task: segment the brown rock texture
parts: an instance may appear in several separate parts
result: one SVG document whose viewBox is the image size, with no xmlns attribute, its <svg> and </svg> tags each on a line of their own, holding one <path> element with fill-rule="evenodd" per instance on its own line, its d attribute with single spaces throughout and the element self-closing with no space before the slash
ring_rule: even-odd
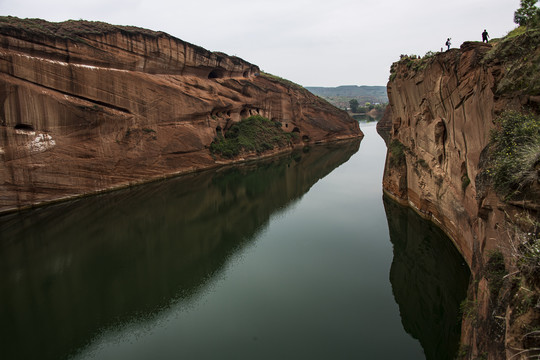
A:
<svg viewBox="0 0 540 360">
<path fill-rule="evenodd" d="M 489 295 L 486 265 L 492 251 L 502 251 L 508 272 L 512 272 L 512 243 L 508 221 L 512 215 L 526 211 L 534 217 L 538 217 L 537 211 L 504 203 L 483 180 L 482 173 L 491 131 L 495 125 L 494 120 L 503 109 L 538 108 L 538 97 L 523 91 L 502 91 L 500 86 L 505 78 L 504 59 L 493 58 L 492 44 L 466 42 L 459 48 L 421 59 L 403 56 L 401 60 L 393 65 L 388 86 L 389 105 L 384 120 L 379 123 L 378 130 L 386 138 L 389 149 L 383 182 L 384 192 L 395 200 L 410 206 L 422 215 L 439 225 L 451 238 L 471 269 L 472 276 L 468 302 L 475 305 L 464 316 L 460 355 L 464 358 L 476 358 L 503 359 L 512 357 L 524 348 L 520 338 L 507 335 L 519 327 L 512 316 L 512 299 L 506 298 L 513 292 L 506 288 L 502 289 L 498 298 Z"/>
<path fill-rule="evenodd" d="M 163 33 L 133 27 L 117 26 L 97 22 L 79 21 L 52 23 L 37 19 L 2 17 L 0 21 L 0 213 L 37 204 L 69 198 L 219 165 L 223 163 L 259 157 L 255 154 L 242 154 L 242 159 L 226 160 L 213 157 L 208 148 L 216 135 L 225 131 L 235 122 L 256 114 L 281 122 L 283 131 L 299 133 L 300 145 L 361 137 L 358 123 L 341 111 L 295 84 L 261 73 L 258 67 L 239 58 L 206 50 Z M 270 149 L 270 154 L 288 149 Z"/>
</svg>

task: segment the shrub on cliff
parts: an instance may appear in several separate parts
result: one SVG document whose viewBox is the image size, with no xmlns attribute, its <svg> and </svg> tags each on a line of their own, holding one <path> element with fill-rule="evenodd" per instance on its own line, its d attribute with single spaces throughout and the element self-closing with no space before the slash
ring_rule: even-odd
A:
<svg viewBox="0 0 540 360">
<path fill-rule="evenodd" d="M 290 145 L 297 133 L 287 133 L 281 129 L 281 123 L 257 115 L 246 118 L 235 124 L 228 129 L 224 136 L 220 134 L 216 137 L 210 146 L 210 151 L 214 154 L 219 154 L 224 157 L 228 158 L 232 158 L 238 155 L 242 152 L 255 152 L 259 154 L 275 148 Z"/>
<path fill-rule="evenodd" d="M 491 136 L 492 166 L 488 171 L 492 178 L 496 191 L 507 199 L 512 199 L 528 195 L 528 191 L 539 181 L 540 157 L 540 116 L 536 116 L 512 111 L 506 111 L 496 120 L 497 128 L 493 131 Z"/>
<path fill-rule="evenodd" d="M 540 93 L 540 70 L 539 66 L 540 62 L 540 27 L 521 26 L 511 32 L 497 43 L 486 55 L 482 61 L 487 64 L 493 63 L 502 65 L 503 70 L 502 75 L 496 86 L 496 95 L 509 95 L 514 96 L 521 94 L 536 95 Z"/>
<path fill-rule="evenodd" d="M 514 16 L 514 22 L 522 26 L 536 26 L 540 25 L 540 9 L 536 6 L 537 0 L 520 0 L 520 8 L 515 11 Z"/>
<path fill-rule="evenodd" d="M 395 139 L 390 143 L 389 148 L 389 152 L 390 156 L 389 159 L 389 163 L 391 167 L 399 167 L 403 165 L 405 165 L 406 159 L 405 153 L 406 147 L 399 140 Z"/>
<path fill-rule="evenodd" d="M 498 250 L 490 253 L 485 269 L 485 276 L 488 281 L 488 285 L 492 301 L 495 302 L 503 285 L 504 277 L 507 273 L 505 268 L 504 257 L 502 253 Z"/>
<path fill-rule="evenodd" d="M 404 66 L 409 71 L 411 71 L 411 75 L 415 76 L 418 72 L 422 72 L 427 66 L 431 64 L 438 52 L 428 51 L 424 57 L 419 56 L 415 55 L 401 55 L 399 61 L 394 63 L 391 65 L 389 81 L 391 82 L 395 80 L 399 70 L 399 66 Z"/>
<path fill-rule="evenodd" d="M 522 234 L 518 248 L 517 265 L 521 273 L 526 279 L 528 284 L 540 289 L 540 231 L 538 227 L 540 225 L 537 221 L 534 225 L 534 230 L 531 232 Z"/>
</svg>

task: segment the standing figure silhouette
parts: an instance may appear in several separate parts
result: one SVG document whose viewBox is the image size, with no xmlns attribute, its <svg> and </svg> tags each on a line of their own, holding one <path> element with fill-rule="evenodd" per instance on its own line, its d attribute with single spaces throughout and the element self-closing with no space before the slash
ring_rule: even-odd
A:
<svg viewBox="0 0 540 360">
<path fill-rule="evenodd" d="M 484 31 L 482 33 L 482 41 L 488 43 L 488 40 L 489 36 L 487 31 L 486 30 L 485 28 Z"/>
</svg>

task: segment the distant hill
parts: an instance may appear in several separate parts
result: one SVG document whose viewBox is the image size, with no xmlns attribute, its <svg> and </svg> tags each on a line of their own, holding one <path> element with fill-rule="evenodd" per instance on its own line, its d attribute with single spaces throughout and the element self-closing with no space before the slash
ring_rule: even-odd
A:
<svg viewBox="0 0 540 360">
<path fill-rule="evenodd" d="M 340 97 L 352 99 L 357 99 L 360 104 L 367 102 L 374 103 L 388 103 L 388 97 L 386 93 L 386 86 L 369 86 L 345 85 L 344 86 L 330 87 L 309 86 L 305 88 L 314 94 L 324 98 L 338 98 Z"/>
</svg>

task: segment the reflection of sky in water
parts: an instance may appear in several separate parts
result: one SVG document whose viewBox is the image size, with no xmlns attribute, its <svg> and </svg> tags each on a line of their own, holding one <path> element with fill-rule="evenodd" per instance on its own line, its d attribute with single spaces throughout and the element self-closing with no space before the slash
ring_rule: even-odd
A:
<svg viewBox="0 0 540 360">
<path fill-rule="evenodd" d="M 217 353 L 226 358 L 337 358 L 360 354 L 371 357 L 390 355 L 394 351 L 386 348 L 389 341 L 400 345 L 399 354 L 407 353 L 420 358 L 423 350 L 402 330 L 399 314 L 388 283 L 388 275 L 392 254 L 381 196 L 381 180 L 385 150 L 384 143 L 377 137 L 374 127 L 369 127 L 359 153 L 314 185 L 294 207 L 277 216 L 272 217 L 266 230 L 257 234 L 252 245 L 244 248 L 233 257 L 220 275 L 211 281 L 188 307 L 181 302 L 174 305 L 153 322 L 150 331 L 130 329 L 120 343 L 107 346 L 110 336 L 106 336 L 89 350 L 97 350 L 98 358 L 143 358 L 158 350 L 162 353 L 211 358 Z M 372 156 L 365 156 L 364 149 Z"/>
<path fill-rule="evenodd" d="M 58 258 L 63 269 L 52 279 L 43 276 L 41 261 L 37 261 L 21 278 L 9 296 L 2 297 L 13 283 L 0 276 L 0 300 L 14 317 L 0 326 L 3 335 L 17 343 L 34 342 L 35 349 L 47 349 L 40 358 L 61 358 L 74 351 L 73 359 L 213 359 L 218 358 L 257 359 L 422 358 L 422 347 L 404 329 L 388 278 L 393 254 L 382 199 L 381 183 L 386 147 L 375 131 L 375 123 L 361 123 L 365 135 L 357 153 L 344 163 L 353 152 L 354 148 L 317 153 L 317 146 L 307 154 L 264 165 L 248 170 L 222 171 L 212 178 L 199 173 L 183 179 L 146 186 L 142 192 L 127 192 L 90 200 L 82 206 L 52 212 L 43 211 L 29 230 L 21 230 L 30 240 L 12 246 L 10 263 L 3 262 L 8 272 L 34 255 L 35 259 Z M 52 223 L 54 237 L 44 247 L 36 231 Z M 23 319 L 16 317 L 29 311 L 24 304 L 30 294 L 39 300 L 31 312 L 48 315 L 29 315 Z M 26 281 L 39 285 L 31 292 L 18 290 Z M 10 246 L 4 246 L 0 260 L 9 255 Z M 42 290 L 50 280 L 51 292 Z M 82 232 L 89 236 L 80 241 Z M 65 235 L 67 240 L 55 239 Z"/>
</svg>

